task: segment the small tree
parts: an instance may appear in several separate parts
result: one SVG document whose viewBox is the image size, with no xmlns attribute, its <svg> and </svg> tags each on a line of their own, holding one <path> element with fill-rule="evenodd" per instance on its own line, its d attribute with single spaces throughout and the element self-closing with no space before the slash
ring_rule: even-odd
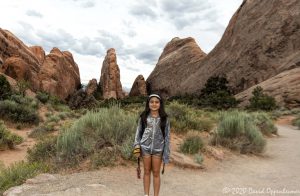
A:
<svg viewBox="0 0 300 196">
<path fill-rule="evenodd" d="M 253 109 L 264 110 L 269 111 L 274 109 L 278 106 L 276 106 L 276 102 L 274 98 L 263 93 L 263 88 L 259 86 L 258 86 L 252 91 L 253 97 L 249 98 L 250 104 L 248 107 L 249 109 Z"/>
<path fill-rule="evenodd" d="M 210 78 L 206 81 L 205 88 L 204 87 L 201 91 L 201 98 L 200 102 L 202 106 L 207 106 L 216 108 L 220 109 L 223 108 L 228 109 L 226 108 L 235 107 L 238 103 L 238 101 L 233 96 L 229 86 L 226 77 L 215 76 Z"/>
<path fill-rule="evenodd" d="M 0 100 L 3 100 L 8 98 L 11 94 L 11 87 L 5 76 L 1 75 L 0 76 Z"/>
</svg>

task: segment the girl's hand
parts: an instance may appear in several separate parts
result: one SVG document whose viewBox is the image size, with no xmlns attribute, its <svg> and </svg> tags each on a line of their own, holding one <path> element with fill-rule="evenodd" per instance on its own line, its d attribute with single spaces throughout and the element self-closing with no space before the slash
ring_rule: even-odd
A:
<svg viewBox="0 0 300 196">
<path fill-rule="evenodd" d="M 136 145 L 134 148 L 133 153 L 136 158 L 140 157 L 141 155 L 141 150 L 140 145 Z"/>
</svg>

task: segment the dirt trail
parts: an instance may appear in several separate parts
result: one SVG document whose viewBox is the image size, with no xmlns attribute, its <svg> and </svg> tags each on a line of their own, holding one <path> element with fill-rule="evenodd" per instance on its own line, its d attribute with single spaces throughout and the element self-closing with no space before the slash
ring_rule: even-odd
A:
<svg viewBox="0 0 300 196">
<path fill-rule="evenodd" d="M 15 149 L 0 151 L 0 161 L 6 166 L 8 166 L 14 163 L 15 162 L 21 161 L 26 159 L 27 152 L 27 148 L 29 148 L 33 147 L 36 142 L 35 141 L 33 138 L 29 138 L 28 135 L 31 132 L 32 128 L 26 128 L 22 130 L 18 130 L 13 128 L 9 128 L 10 131 L 22 137 L 24 140 L 23 142 L 15 147 Z"/>
<path fill-rule="evenodd" d="M 161 188 L 160 195 L 172 196 L 225 195 L 258 195 L 252 193 L 260 191 L 260 195 L 272 195 L 267 191 L 282 191 L 286 194 L 275 194 L 278 195 L 287 195 L 288 191 L 296 191 L 288 195 L 300 195 L 300 150 L 299 146 L 300 140 L 300 131 L 294 127 L 287 125 L 277 124 L 278 130 L 280 137 L 273 138 L 269 138 L 266 151 L 264 156 L 258 157 L 259 156 L 233 155 L 215 166 L 206 170 L 184 169 L 176 167 L 171 164 L 166 167 L 166 172 L 161 178 Z M 34 180 L 23 185 L 10 190 L 10 195 L 56 195 L 85 195 L 90 196 L 94 195 L 117 196 L 128 196 L 139 196 L 143 195 L 142 179 L 138 180 L 136 177 L 135 166 L 130 167 L 106 168 L 92 172 L 78 173 L 63 176 L 59 175 L 43 175 Z M 151 188 L 150 195 L 153 195 L 153 188 L 151 182 Z M 239 194 L 234 194 L 234 191 L 239 191 Z"/>
</svg>

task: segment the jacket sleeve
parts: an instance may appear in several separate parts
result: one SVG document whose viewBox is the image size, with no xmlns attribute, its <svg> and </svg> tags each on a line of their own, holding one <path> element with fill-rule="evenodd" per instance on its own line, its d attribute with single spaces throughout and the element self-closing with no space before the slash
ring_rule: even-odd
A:
<svg viewBox="0 0 300 196">
<path fill-rule="evenodd" d="M 136 128 L 135 138 L 133 146 L 134 148 L 136 145 L 140 145 L 140 141 L 142 136 L 141 135 L 142 129 L 141 118 L 139 118 L 138 123 L 137 130 Z"/>
<path fill-rule="evenodd" d="M 165 164 L 169 163 L 170 151 L 170 122 L 168 118 L 165 130 L 165 143 L 163 155 L 163 161 Z"/>
</svg>

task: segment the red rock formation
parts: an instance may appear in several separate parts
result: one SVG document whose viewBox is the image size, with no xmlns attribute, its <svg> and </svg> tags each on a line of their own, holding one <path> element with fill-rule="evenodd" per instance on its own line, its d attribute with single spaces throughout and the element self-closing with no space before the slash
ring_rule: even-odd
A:
<svg viewBox="0 0 300 196">
<path fill-rule="evenodd" d="M 180 91 L 179 86 L 187 77 L 194 73 L 200 63 L 206 55 L 199 47 L 193 38 L 180 39 L 176 37 L 171 40 L 166 46 L 163 51 L 155 68 L 149 76 L 147 80 L 151 87 L 151 91 L 158 91 L 165 97 L 175 94 Z"/>
<path fill-rule="evenodd" d="M 69 56 L 69 53 L 62 52 L 57 48 L 53 48 L 50 52 L 50 54 L 46 55 L 44 62 L 39 73 L 41 85 L 41 89 L 51 94 L 59 96 L 62 99 L 66 99 L 69 95 L 73 94 L 80 85 L 80 80 L 79 71 L 73 68 L 78 66 L 74 61 L 72 56 Z M 71 63 L 75 63 L 74 65 Z"/>
<path fill-rule="evenodd" d="M 45 56 L 45 52 L 42 47 L 38 46 L 32 46 L 28 48 L 30 49 L 30 51 L 36 56 L 38 60 L 40 65 L 42 65 L 44 61 L 46 54 Z"/>
<path fill-rule="evenodd" d="M 234 96 L 236 97 L 236 98 L 241 100 L 242 101 L 240 105 L 241 106 L 245 106 L 249 104 L 249 99 L 253 96 L 252 93 L 255 87 L 260 86 L 263 88 L 264 93 L 268 94 L 270 96 L 274 97 L 276 101 L 280 106 L 284 106 L 288 108 L 300 107 L 300 66 L 299 68 L 291 69 L 292 70 L 287 70 L 256 85 Z"/>
<path fill-rule="evenodd" d="M 138 75 L 138 76 L 135 80 L 130 91 L 129 96 L 147 96 L 146 81 L 145 81 L 143 76 L 142 75 Z"/>
<path fill-rule="evenodd" d="M 28 47 L 20 40 L 8 31 L 0 28 L 0 58 L 2 62 L 0 65 L 0 72 L 1 72 L 17 80 L 27 80 L 30 84 L 30 88 L 34 91 L 45 91 L 62 99 L 66 99 L 69 95 L 73 94 L 80 85 L 80 79 L 78 66 L 75 62 L 71 53 L 66 51 L 62 53 L 59 49 L 55 48 L 46 56 L 44 50 L 39 46 Z"/>
<path fill-rule="evenodd" d="M 107 50 L 107 54 L 103 62 L 101 73 L 100 81 L 99 85 L 101 86 L 103 97 L 105 99 L 113 98 L 118 99 L 120 99 L 124 97 L 124 93 L 122 90 L 122 86 L 120 80 L 120 71 L 117 62 L 116 56 L 115 49 L 111 48 L 112 49 Z"/>
<path fill-rule="evenodd" d="M 39 62 L 37 58 L 29 49 L 24 43 L 8 31 L 0 28 L 0 57 L 3 62 L 2 66 L 0 68 L 0 72 L 1 72 L 17 80 L 22 79 L 29 81 L 31 85 L 31 89 L 35 91 L 40 88 L 39 83 L 38 74 L 40 66 Z"/>
<path fill-rule="evenodd" d="M 86 90 L 87 95 L 92 95 L 96 92 L 97 88 L 97 80 L 95 79 L 91 79 L 93 80 L 90 80 L 87 86 L 85 92 Z"/>
<path fill-rule="evenodd" d="M 276 76 L 282 72 L 296 68 L 300 66 L 299 55 L 300 57 L 300 1 L 296 0 L 284 1 L 280 0 L 264 1 L 245 0 L 233 16 L 220 41 L 212 51 L 204 58 L 195 63 L 190 63 L 189 57 L 180 50 L 174 50 L 174 58 L 160 59 L 156 67 L 147 80 L 150 82 L 154 90 L 161 90 L 168 96 L 183 94 L 199 94 L 207 81 L 210 77 L 215 75 L 224 76 L 228 79 L 230 87 L 233 87 L 234 93 L 239 93 L 253 86 Z M 278 100 L 286 101 L 282 98 Z M 298 85 L 297 82 L 292 85 Z M 167 64 L 171 66 L 164 66 Z"/>
<path fill-rule="evenodd" d="M 197 67 L 193 67 L 194 73 L 189 76 L 180 86 L 181 92 L 193 93 L 197 92 L 204 87 L 207 79 L 213 75 L 226 75 L 230 86 L 234 87 L 234 91 L 237 93 L 266 80 L 286 70 L 291 69 L 300 65 L 298 57 L 300 54 L 300 14 L 299 9 L 300 5 L 300 1 L 295 0 L 287 1 L 276 0 L 272 1 L 259 1 L 245 0 L 232 18 L 221 40 L 216 46 Z"/>
</svg>

